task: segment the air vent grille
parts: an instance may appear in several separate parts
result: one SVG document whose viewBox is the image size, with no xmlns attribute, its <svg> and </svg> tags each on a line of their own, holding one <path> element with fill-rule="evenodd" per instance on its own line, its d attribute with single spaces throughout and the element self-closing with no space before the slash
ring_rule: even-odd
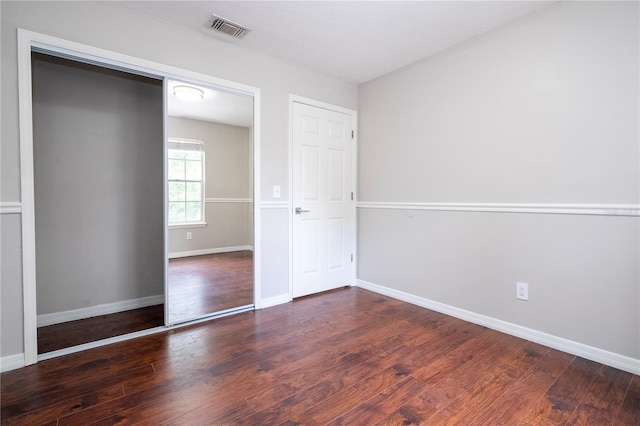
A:
<svg viewBox="0 0 640 426">
<path fill-rule="evenodd" d="M 251 30 L 247 28 L 223 18 L 215 15 L 212 15 L 210 22 L 211 28 L 215 30 L 226 34 L 236 38 L 242 38 Z"/>
</svg>

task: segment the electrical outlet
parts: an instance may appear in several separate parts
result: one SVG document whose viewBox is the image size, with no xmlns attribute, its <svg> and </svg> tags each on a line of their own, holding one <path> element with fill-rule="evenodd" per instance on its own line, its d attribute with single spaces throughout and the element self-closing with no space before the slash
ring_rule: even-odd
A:
<svg viewBox="0 0 640 426">
<path fill-rule="evenodd" d="M 191 240 L 192 238 L 192 232 L 187 232 L 186 235 L 187 240 Z"/>
<path fill-rule="evenodd" d="M 528 284 L 526 283 L 517 282 L 516 285 L 516 298 L 522 300 L 528 300 Z"/>
</svg>

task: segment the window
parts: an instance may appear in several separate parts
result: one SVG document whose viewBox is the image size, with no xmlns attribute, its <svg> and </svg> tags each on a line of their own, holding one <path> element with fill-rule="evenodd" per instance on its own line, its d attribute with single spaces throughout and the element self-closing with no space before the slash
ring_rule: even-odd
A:
<svg viewBox="0 0 640 426">
<path fill-rule="evenodd" d="M 167 169 L 168 179 L 168 225 L 195 224 L 204 224 L 204 142 L 191 140 L 177 139 L 169 139 L 168 148 L 168 165 Z"/>
</svg>

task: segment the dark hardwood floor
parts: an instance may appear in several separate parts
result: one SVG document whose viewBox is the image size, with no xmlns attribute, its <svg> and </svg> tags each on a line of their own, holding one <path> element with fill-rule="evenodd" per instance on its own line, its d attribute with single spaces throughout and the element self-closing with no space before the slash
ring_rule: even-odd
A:
<svg viewBox="0 0 640 426">
<path fill-rule="evenodd" d="M 173 322 L 183 321 L 232 308 L 253 304 L 253 253 L 249 251 L 234 252 L 190 257 L 170 260 L 168 268 L 169 291 L 171 303 L 170 314 Z M 164 325 L 164 304 L 57 324 L 38 328 L 38 354 L 45 353 L 82 344 Z"/>
<path fill-rule="evenodd" d="M 587 360 L 357 288 L 349 288 L 309 297 L 261 311 L 248 312 L 38 363 L 0 376 L 2 424 L 97 425 L 130 424 L 208 425 L 337 424 L 358 425 L 467 424 L 488 425 L 595 424 L 639 425 L 640 415 L 640 377 Z"/>
<path fill-rule="evenodd" d="M 42 327 L 38 327 L 38 353 L 41 354 L 86 343 L 157 327 L 164 325 L 164 305 L 163 304 L 104 315 Z"/>
</svg>

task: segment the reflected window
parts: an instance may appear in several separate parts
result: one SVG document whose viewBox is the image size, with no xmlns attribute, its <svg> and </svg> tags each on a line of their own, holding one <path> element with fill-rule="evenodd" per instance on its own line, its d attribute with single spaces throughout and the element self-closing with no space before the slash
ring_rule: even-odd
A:
<svg viewBox="0 0 640 426">
<path fill-rule="evenodd" d="M 204 223 L 204 141 L 177 139 L 170 139 L 168 145 L 168 163 L 167 167 L 168 185 L 168 225 L 200 224 Z"/>
</svg>

